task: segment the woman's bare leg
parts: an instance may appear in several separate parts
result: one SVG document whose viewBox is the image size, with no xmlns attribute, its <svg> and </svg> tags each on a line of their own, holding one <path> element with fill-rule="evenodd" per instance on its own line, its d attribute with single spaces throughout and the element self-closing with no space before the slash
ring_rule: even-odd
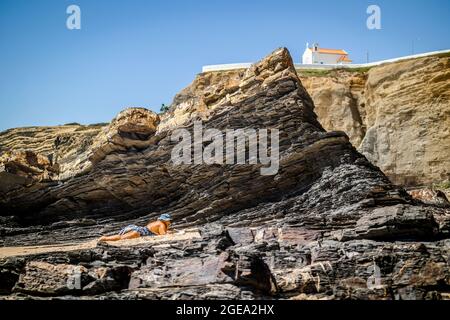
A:
<svg viewBox="0 0 450 320">
<path fill-rule="evenodd" d="M 132 239 L 139 238 L 141 236 L 139 232 L 135 231 L 130 231 L 130 232 L 123 234 L 125 235 L 120 236 L 120 239 L 123 240 L 128 239 Z"/>
<path fill-rule="evenodd" d="M 138 238 L 140 237 L 140 233 L 136 231 L 131 231 L 122 235 L 104 236 L 103 236 L 98 240 L 101 241 L 108 241 L 106 242 L 112 241 L 116 241 L 130 239 Z"/>
<path fill-rule="evenodd" d="M 98 240 L 101 241 L 117 241 L 121 240 L 121 236 L 119 235 L 115 235 L 111 236 L 103 236 Z"/>
</svg>

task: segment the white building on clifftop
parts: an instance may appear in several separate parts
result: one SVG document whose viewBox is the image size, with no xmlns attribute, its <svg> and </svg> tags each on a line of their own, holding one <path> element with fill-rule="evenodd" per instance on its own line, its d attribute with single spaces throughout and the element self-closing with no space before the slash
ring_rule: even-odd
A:
<svg viewBox="0 0 450 320">
<path fill-rule="evenodd" d="M 315 43 L 311 49 L 307 42 L 305 51 L 303 55 L 302 63 L 305 64 L 349 64 L 353 61 L 349 59 L 348 54 L 345 50 L 339 49 L 332 49 L 320 48 L 319 44 Z"/>
</svg>

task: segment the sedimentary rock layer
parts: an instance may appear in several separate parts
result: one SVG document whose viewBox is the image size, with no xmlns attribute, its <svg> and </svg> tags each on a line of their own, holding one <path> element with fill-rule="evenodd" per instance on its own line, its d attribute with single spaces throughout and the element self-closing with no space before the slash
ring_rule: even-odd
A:
<svg viewBox="0 0 450 320">
<path fill-rule="evenodd" d="M 393 185 L 385 175 L 354 148 L 345 132 L 325 132 L 314 111 L 314 103 L 299 79 L 288 51 L 282 47 L 238 76 L 225 74 L 226 86 L 211 86 L 201 74 L 194 82 L 195 90 L 188 88 L 178 95 L 170 111 L 161 117 L 143 108 L 126 109 L 96 135 L 87 148 L 71 148 L 72 157 L 67 160 L 62 152 L 54 162 L 35 161 L 32 155 L 2 158 L 5 187 L 0 192 L 0 208 L 2 215 L 1 239 L 3 246 L 67 243 L 93 239 L 101 234 L 116 230 L 125 223 L 143 224 L 163 212 L 171 212 L 177 229 L 195 225 L 200 228 L 200 238 L 169 241 L 164 244 L 113 247 L 106 245 L 66 252 L 5 258 L 0 261 L 1 275 L 0 290 L 9 297 L 44 296 L 131 298 L 294 298 L 445 298 L 450 284 L 448 259 L 450 219 L 446 206 L 427 205 L 412 198 L 405 190 Z M 217 129 L 223 136 L 226 129 L 279 129 L 279 169 L 275 175 L 261 175 L 261 164 L 215 164 L 175 165 L 171 160 L 171 153 L 176 143 L 171 137 L 174 130 L 182 128 L 192 133 L 196 120 L 202 120 L 204 129 Z"/>
<path fill-rule="evenodd" d="M 439 185 L 450 180 L 449 162 L 450 154 L 450 87 L 450 57 L 446 54 L 397 62 L 369 68 L 326 70 L 297 70 L 303 85 L 315 103 L 315 111 L 322 126 L 329 131 L 344 131 L 349 137 L 352 144 L 375 164 L 395 183 L 408 186 Z M 183 121 L 194 113 L 200 116 L 219 100 L 236 89 L 237 85 L 242 79 L 246 70 L 233 70 L 231 71 L 208 72 L 199 75 L 192 84 L 175 97 L 173 110 L 175 117 L 171 115 L 163 123 L 169 126 L 174 123 Z"/>
<path fill-rule="evenodd" d="M 437 185 L 450 181 L 450 56 L 446 54 L 391 63 L 364 70 L 341 70 L 325 72 L 316 71 L 310 73 L 299 71 L 302 82 L 314 101 L 320 122 L 328 130 L 341 130 L 347 133 L 355 147 L 377 166 L 395 183 L 408 186 Z"/>
</svg>

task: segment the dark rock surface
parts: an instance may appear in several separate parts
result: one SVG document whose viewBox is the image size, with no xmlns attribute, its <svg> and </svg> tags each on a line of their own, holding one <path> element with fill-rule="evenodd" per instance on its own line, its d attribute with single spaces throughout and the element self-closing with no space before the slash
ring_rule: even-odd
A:
<svg viewBox="0 0 450 320">
<path fill-rule="evenodd" d="M 0 293 L 4 298 L 125 299 L 257 299 L 261 298 L 330 299 L 429 299 L 449 298 L 450 281 L 449 262 L 449 208 L 424 204 L 414 199 L 402 188 L 392 185 L 382 172 L 354 149 L 343 132 L 325 132 L 316 118 L 312 101 L 298 78 L 288 51 L 279 49 L 245 72 L 239 82 L 225 89 L 217 88 L 203 100 L 202 112 L 193 112 L 198 100 L 194 91 L 177 97 L 169 113 L 162 118 L 145 109 L 127 109 L 98 134 L 87 148 L 73 149 L 70 157 L 59 156 L 62 162 L 49 164 L 56 170 L 42 178 L 42 171 L 8 170 L 19 160 L 5 157 L 2 161 L 9 188 L 0 189 L 1 246 L 42 245 L 84 241 L 112 232 L 129 223 L 143 224 L 163 212 L 170 212 L 175 220 L 174 227 L 180 229 L 195 225 L 200 228 L 201 238 L 123 247 L 105 245 L 74 251 L 0 258 Z M 169 159 L 175 143 L 170 138 L 173 129 L 183 127 L 192 132 L 193 122 L 201 117 L 204 129 L 274 128 L 280 130 L 280 170 L 274 177 L 260 175 L 261 165 L 173 165 Z M 186 107 L 188 115 L 177 120 L 177 112 Z M 26 171 L 26 183 L 20 180 Z"/>
</svg>

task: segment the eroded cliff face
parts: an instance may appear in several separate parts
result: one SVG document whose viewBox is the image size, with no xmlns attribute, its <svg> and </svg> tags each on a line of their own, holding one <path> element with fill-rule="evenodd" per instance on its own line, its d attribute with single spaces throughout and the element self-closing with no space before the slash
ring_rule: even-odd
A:
<svg viewBox="0 0 450 320">
<path fill-rule="evenodd" d="M 179 298 L 213 299 L 260 298 L 336 299 L 349 298 L 376 299 L 413 299 L 446 298 L 450 282 L 449 250 L 450 214 L 446 205 L 425 204 L 414 199 L 403 189 L 392 184 L 382 172 L 355 149 L 344 132 L 326 131 L 317 119 L 313 102 L 298 77 L 288 51 L 282 47 L 247 70 L 220 74 L 200 75 L 191 86 L 177 96 L 170 111 L 160 117 L 147 109 L 133 108 L 124 110 L 107 126 L 100 129 L 86 148 L 74 145 L 68 153 L 76 155 L 67 160 L 62 152 L 53 163 L 37 151 L 1 158 L 3 168 L 0 178 L 6 187 L 0 190 L 1 234 L 0 263 L 0 293 L 9 298 L 45 296 L 49 297 L 174 299 Z M 217 129 L 223 133 L 228 129 L 279 129 L 280 169 L 275 175 L 260 175 L 261 164 L 173 165 L 170 155 L 176 142 L 170 138 L 175 129 L 184 128 L 193 134 L 194 121 L 202 119 L 204 129 Z M 195 227 L 195 237 L 162 237 L 117 245 L 71 245 L 117 230 L 126 223 L 144 224 L 164 212 L 171 212 L 177 230 Z M 21 245 L 39 245 L 39 251 L 13 248 Z M 76 275 L 80 282 L 74 287 L 70 281 Z M 41 173 L 50 172 L 44 179 Z"/>
<path fill-rule="evenodd" d="M 174 97 L 170 110 L 161 116 L 161 123 L 158 128 L 159 131 L 168 130 L 187 123 L 195 118 L 199 120 L 206 119 L 220 102 L 225 98 L 239 89 L 239 85 L 245 74 L 245 70 L 231 70 L 233 71 L 215 72 L 210 72 L 197 75 L 192 83 Z"/>
<path fill-rule="evenodd" d="M 407 186 L 415 186 L 441 184 L 450 180 L 450 90 L 450 56 L 442 55 L 397 62 L 374 67 L 369 70 L 348 71 L 344 70 L 308 72 L 298 71 L 304 86 L 313 99 L 320 122 L 328 130 L 341 130 L 347 133 L 355 147 L 377 166 L 395 183 Z"/>
<path fill-rule="evenodd" d="M 299 76 L 303 85 L 314 101 L 315 111 L 321 123 L 326 130 L 335 131 L 345 131 L 349 137 L 352 144 L 356 147 L 360 145 L 365 136 L 367 128 L 364 93 L 367 74 L 360 72 L 350 72 L 345 70 L 341 70 L 309 72 L 298 70 Z"/>
<path fill-rule="evenodd" d="M 80 148 L 84 148 L 90 143 L 90 139 L 94 138 L 106 124 L 101 124 L 85 126 L 77 124 L 69 124 L 65 125 L 52 127 L 29 127 L 10 129 L 0 133 L 0 152 L 13 151 L 29 151 L 46 156 L 52 155 L 59 153 L 66 155 L 72 150 Z M 77 144 L 78 148 L 74 147 Z"/>
<path fill-rule="evenodd" d="M 346 70 L 297 70 L 300 80 L 314 102 L 315 111 L 322 126 L 328 131 L 343 131 L 349 136 L 351 143 L 390 178 L 392 182 L 409 187 L 438 185 L 450 181 L 449 161 L 450 157 L 450 114 L 450 91 L 449 87 L 450 57 L 444 55 L 408 60 L 366 69 Z M 235 91 L 246 70 L 235 70 L 231 71 L 209 72 L 199 75 L 193 83 L 174 98 L 172 111 L 163 116 L 161 129 L 185 121 L 191 117 L 204 117 L 218 100 Z"/>
<path fill-rule="evenodd" d="M 11 129 L 0 133 L 0 177 L 2 182 L 0 188 L 3 192 L 7 192 L 21 185 L 28 185 L 35 181 L 49 182 L 58 179 L 60 173 L 66 164 L 77 160 L 79 154 L 87 150 L 105 125 L 101 124 L 97 125 L 84 126 L 77 124 L 66 125 L 53 127 L 31 127 Z"/>
<path fill-rule="evenodd" d="M 367 133 L 360 147 L 360 151 L 367 156 L 370 161 L 378 166 L 396 183 L 406 185 L 414 185 L 440 183 L 450 180 L 450 57 L 430 57 L 381 66 L 370 70 L 366 86 Z"/>
</svg>

